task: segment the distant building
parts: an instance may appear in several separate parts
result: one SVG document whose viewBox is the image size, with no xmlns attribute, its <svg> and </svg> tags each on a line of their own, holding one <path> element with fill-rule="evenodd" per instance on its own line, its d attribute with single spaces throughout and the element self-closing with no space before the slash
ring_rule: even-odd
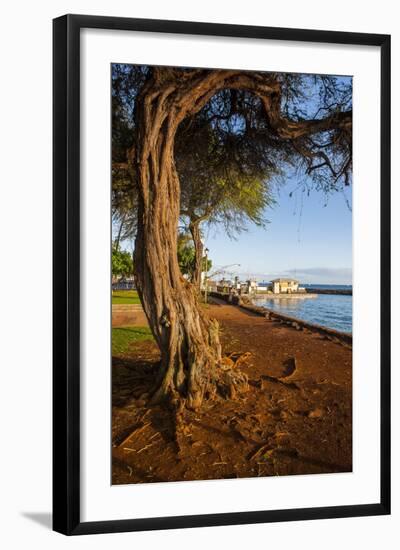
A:
<svg viewBox="0 0 400 550">
<path fill-rule="evenodd" d="M 250 279 L 246 281 L 247 289 L 247 294 L 256 294 L 257 292 L 257 282 L 254 280 L 250 280 Z"/>
<path fill-rule="evenodd" d="M 295 279 L 285 278 L 277 278 L 268 283 L 266 282 L 258 283 L 254 280 L 250 279 L 242 283 L 236 275 L 234 281 L 223 278 L 218 281 L 212 279 L 208 279 L 207 284 L 209 290 L 225 294 L 244 295 L 271 294 L 297 294 L 306 293 L 305 288 L 299 286 L 299 281 Z"/>
<path fill-rule="evenodd" d="M 113 277 L 112 280 L 112 290 L 136 290 L 135 282 L 133 277 L 128 277 L 120 279 Z"/>
<path fill-rule="evenodd" d="M 207 287 L 209 291 L 217 291 L 218 282 L 213 279 L 207 279 Z M 203 280 L 203 286 L 205 286 L 205 282 Z"/>
<path fill-rule="evenodd" d="M 287 294 L 291 293 L 295 293 L 299 291 L 299 281 L 294 279 L 284 278 L 279 278 L 271 280 L 272 286 L 272 292 L 275 294 L 279 294 L 283 293 Z"/>
<path fill-rule="evenodd" d="M 231 280 L 228 280 L 224 278 L 217 283 L 217 291 L 223 293 L 229 293 L 231 288 L 233 284 Z"/>
<path fill-rule="evenodd" d="M 266 290 L 271 286 L 269 282 L 262 281 L 257 283 L 257 288 L 261 289 L 265 289 Z"/>
</svg>

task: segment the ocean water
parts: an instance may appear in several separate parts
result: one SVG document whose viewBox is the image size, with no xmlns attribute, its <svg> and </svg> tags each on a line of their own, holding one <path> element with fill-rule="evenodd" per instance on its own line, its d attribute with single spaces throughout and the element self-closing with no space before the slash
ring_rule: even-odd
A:
<svg viewBox="0 0 400 550">
<path fill-rule="evenodd" d="M 319 294 L 314 297 L 296 297 L 270 298 L 265 296 L 261 296 L 253 301 L 256 305 L 263 306 L 289 316 L 298 318 L 313 323 L 344 332 L 352 333 L 352 296 L 346 295 L 339 295 Z M 307 285 L 314 288 L 352 288 L 336 285 Z"/>
</svg>

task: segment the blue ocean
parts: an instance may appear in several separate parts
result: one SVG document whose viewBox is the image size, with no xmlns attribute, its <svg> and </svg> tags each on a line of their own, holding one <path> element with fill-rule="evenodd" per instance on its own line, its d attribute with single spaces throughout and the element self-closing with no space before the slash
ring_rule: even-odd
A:
<svg viewBox="0 0 400 550">
<path fill-rule="evenodd" d="M 263 306 L 289 316 L 298 318 L 313 323 L 344 332 L 352 333 L 352 295 L 319 294 L 314 297 L 287 297 L 272 298 L 265 296 L 259 296 L 254 301 L 256 305 Z M 314 288 L 338 290 L 351 290 L 351 285 L 330 285 L 304 284 L 303 287 L 308 288 Z"/>
</svg>

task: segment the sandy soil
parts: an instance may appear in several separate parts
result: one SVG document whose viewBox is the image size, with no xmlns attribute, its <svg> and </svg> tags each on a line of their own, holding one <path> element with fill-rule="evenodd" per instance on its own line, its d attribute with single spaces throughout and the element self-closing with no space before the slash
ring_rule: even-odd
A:
<svg viewBox="0 0 400 550">
<path fill-rule="evenodd" d="M 319 334 L 285 326 L 230 305 L 214 305 L 209 308 L 210 314 L 221 323 L 224 353 L 251 351 L 249 361 L 242 367 L 249 377 L 250 391 L 237 401 L 220 400 L 205 404 L 200 412 L 185 411 L 185 429 L 176 440 L 172 414 L 164 407 L 147 408 L 144 402 L 136 399 L 147 390 L 157 367 L 158 351 L 154 343 L 147 341 L 138 343 L 132 356 L 113 359 L 113 397 L 112 456 L 113 460 L 112 483 L 117 484 L 301 474 L 347 472 L 352 470 L 352 352 L 349 347 L 328 340 Z"/>
</svg>

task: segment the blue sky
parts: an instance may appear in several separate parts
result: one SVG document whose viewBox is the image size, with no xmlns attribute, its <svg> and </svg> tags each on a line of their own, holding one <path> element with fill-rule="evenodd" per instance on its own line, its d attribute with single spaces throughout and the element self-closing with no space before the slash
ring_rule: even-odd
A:
<svg viewBox="0 0 400 550">
<path fill-rule="evenodd" d="M 352 284 L 352 213 L 349 207 L 351 203 L 351 188 L 346 188 L 345 193 L 337 192 L 327 197 L 321 192 L 311 190 L 310 195 L 297 190 L 290 198 L 289 193 L 296 188 L 296 181 L 292 179 L 287 181 L 276 196 L 277 204 L 265 212 L 270 222 L 265 229 L 249 225 L 247 231 L 238 235 L 236 240 L 229 239 L 221 228 L 206 228 L 204 232 L 206 245 L 210 250 L 209 255 L 213 262 L 212 272 L 225 265 L 241 263 L 240 267 L 228 268 L 226 275 L 237 273 L 243 278 L 250 276 L 262 281 L 281 276 L 295 276 L 303 283 L 338 284 Z"/>
</svg>

